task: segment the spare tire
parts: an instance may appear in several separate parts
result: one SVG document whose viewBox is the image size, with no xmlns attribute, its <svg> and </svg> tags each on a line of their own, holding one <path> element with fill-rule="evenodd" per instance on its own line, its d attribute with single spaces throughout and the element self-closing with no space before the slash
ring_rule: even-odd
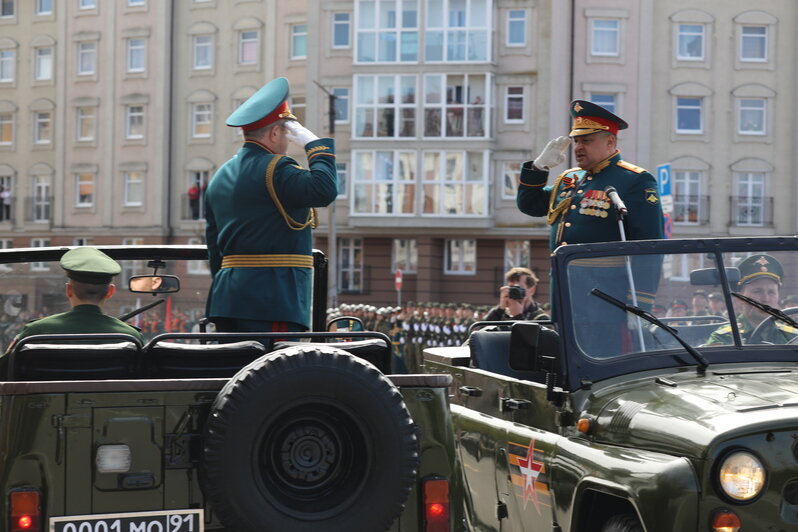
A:
<svg viewBox="0 0 798 532">
<path fill-rule="evenodd" d="M 336 348 L 317 346 L 293 346 L 274 352 L 245 367 L 225 385 L 214 402 L 205 428 L 202 468 L 202 487 L 209 505 L 228 529 L 240 532 L 385 530 L 392 524 L 401 511 L 416 477 L 419 449 L 416 428 L 398 389 L 372 365 Z"/>
</svg>

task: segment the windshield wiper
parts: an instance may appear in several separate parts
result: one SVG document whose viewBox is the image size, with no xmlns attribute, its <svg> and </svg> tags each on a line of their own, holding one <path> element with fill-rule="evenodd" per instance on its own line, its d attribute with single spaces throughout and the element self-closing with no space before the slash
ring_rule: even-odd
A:
<svg viewBox="0 0 798 532">
<path fill-rule="evenodd" d="M 781 310 L 755 300 L 738 292 L 731 292 L 731 294 L 762 311 L 768 314 L 774 318 L 782 321 L 795 328 L 798 328 L 798 323 L 792 318 Z"/>
<path fill-rule="evenodd" d="M 698 364 L 698 370 L 700 374 L 704 374 L 706 368 L 709 364 L 705 357 L 691 345 L 680 337 L 674 328 L 669 326 L 650 313 L 637 306 L 627 304 L 605 293 L 598 289 L 594 288 L 591 291 L 592 294 L 625 311 L 635 315 L 661 328 L 674 337 L 679 344 L 693 357 Z"/>
</svg>

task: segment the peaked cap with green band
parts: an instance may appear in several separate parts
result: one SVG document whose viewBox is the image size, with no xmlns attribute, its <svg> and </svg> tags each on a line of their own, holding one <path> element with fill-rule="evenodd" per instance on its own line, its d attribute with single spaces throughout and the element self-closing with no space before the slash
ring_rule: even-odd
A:
<svg viewBox="0 0 798 532">
<path fill-rule="evenodd" d="M 283 118 L 292 119 L 297 119 L 291 112 L 287 101 L 289 94 L 289 82 L 285 77 L 279 77 L 266 84 L 237 108 L 226 120 L 226 124 L 231 127 L 241 127 L 246 131 L 262 128 Z"/>
<path fill-rule="evenodd" d="M 78 247 L 68 251 L 61 257 L 60 264 L 62 268 L 66 271 L 68 277 L 76 281 L 92 284 L 109 284 L 114 276 L 121 272 L 121 267 L 117 262 L 101 251 L 95 248 L 87 247 Z"/>
<path fill-rule="evenodd" d="M 770 278 L 781 284 L 784 273 L 783 267 L 779 261 L 772 256 L 765 254 L 756 254 L 742 260 L 738 265 L 740 273 L 740 279 L 737 286 L 742 286 L 746 284 L 762 277 Z"/>
</svg>

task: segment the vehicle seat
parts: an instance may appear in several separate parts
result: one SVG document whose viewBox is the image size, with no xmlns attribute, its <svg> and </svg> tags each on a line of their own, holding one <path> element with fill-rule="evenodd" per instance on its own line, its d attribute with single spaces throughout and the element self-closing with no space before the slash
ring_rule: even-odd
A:
<svg viewBox="0 0 798 532">
<path fill-rule="evenodd" d="M 714 331 L 726 324 L 730 323 L 726 320 L 725 322 L 705 323 L 690 325 L 679 325 L 674 327 L 681 338 L 687 341 L 690 345 L 695 346 L 703 345 Z M 653 325 L 650 329 L 655 342 L 655 346 L 659 348 L 664 347 L 680 347 L 677 341 L 669 334 L 660 328 Z"/>
<path fill-rule="evenodd" d="M 229 343 L 213 344 L 191 344 L 163 341 L 148 345 L 145 349 L 144 358 L 146 362 L 147 373 L 150 378 L 228 378 L 233 376 L 245 366 L 267 353 L 266 349 L 262 343 L 254 340 Z"/>
<path fill-rule="evenodd" d="M 349 342 L 317 343 L 295 342 L 286 341 L 276 342 L 274 346 L 275 350 L 298 345 L 306 346 L 311 345 L 330 347 L 334 347 L 348 352 L 356 357 L 367 361 L 375 366 L 378 370 L 384 374 L 391 374 L 391 347 L 386 346 L 385 341 L 376 338 Z"/>
<path fill-rule="evenodd" d="M 103 380 L 118 380 L 138 379 L 143 377 L 140 361 L 140 349 L 133 341 L 99 344 L 60 344 L 32 343 L 21 346 L 14 354 L 12 373 L 9 380 L 22 381 Z"/>
<path fill-rule="evenodd" d="M 543 372 L 521 371 L 512 369 L 509 365 L 511 331 L 491 330 L 483 329 L 472 333 L 470 337 L 471 363 L 472 367 L 522 380 L 529 380 L 542 383 L 546 380 Z"/>
</svg>

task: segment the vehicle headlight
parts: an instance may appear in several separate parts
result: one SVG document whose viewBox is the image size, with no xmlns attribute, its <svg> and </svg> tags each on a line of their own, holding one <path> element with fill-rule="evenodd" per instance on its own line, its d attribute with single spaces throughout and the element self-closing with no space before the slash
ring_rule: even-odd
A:
<svg viewBox="0 0 798 532">
<path fill-rule="evenodd" d="M 726 495 L 734 500 L 743 502 L 752 500 L 759 494 L 765 485 L 766 473 L 764 466 L 756 456 L 749 452 L 743 451 L 738 451 L 730 454 L 722 460 L 719 470 L 719 481 L 721 488 Z"/>
</svg>

